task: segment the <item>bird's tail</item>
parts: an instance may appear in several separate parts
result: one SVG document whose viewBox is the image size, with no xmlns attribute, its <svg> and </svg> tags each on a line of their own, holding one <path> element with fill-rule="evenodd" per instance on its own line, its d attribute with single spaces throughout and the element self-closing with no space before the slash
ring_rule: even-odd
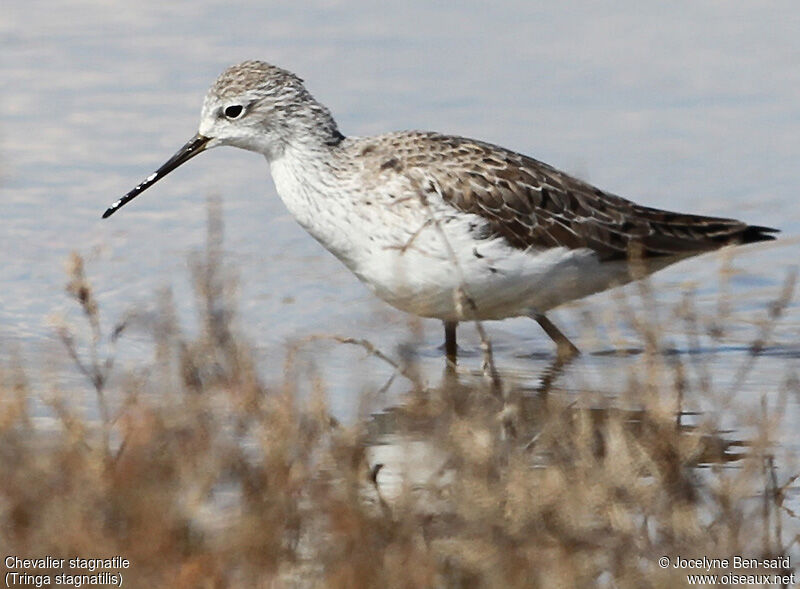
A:
<svg viewBox="0 0 800 589">
<path fill-rule="evenodd" d="M 768 227 L 751 225 L 747 225 L 737 234 L 733 236 L 732 243 L 739 244 L 745 244 L 758 242 L 776 240 L 776 234 L 781 231 L 777 229 Z"/>
</svg>

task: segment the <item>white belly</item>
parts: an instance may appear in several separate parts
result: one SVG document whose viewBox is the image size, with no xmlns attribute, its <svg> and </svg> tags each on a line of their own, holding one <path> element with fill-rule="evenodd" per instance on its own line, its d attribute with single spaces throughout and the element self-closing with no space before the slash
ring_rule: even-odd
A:
<svg viewBox="0 0 800 589">
<path fill-rule="evenodd" d="M 415 198 L 384 200 L 379 196 L 368 199 L 357 191 L 348 192 L 346 186 L 324 191 L 308 180 L 308 170 L 300 171 L 279 162 L 272 162 L 272 173 L 279 193 L 286 206 L 304 228 L 339 259 L 380 298 L 399 309 L 416 315 L 454 321 L 473 318 L 498 319 L 545 311 L 568 301 L 583 297 L 628 280 L 624 264 L 601 264 L 592 251 L 561 248 L 541 250 L 522 250 L 510 247 L 502 238 L 477 239 L 473 227 L 486 222 L 476 215 L 459 212 L 442 203 L 437 210 L 423 208 Z"/>
<path fill-rule="evenodd" d="M 566 302 L 586 296 L 627 280 L 627 271 L 624 264 L 601 264 L 590 250 L 570 250 L 563 248 L 535 251 L 510 248 L 502 239 L 476 241 L 459 239 L 448 232 L 452 252 L 445 246 L 426 248 L 424 243 L 403 250 L 393 249 L 365 256 L 357 267 L 351 268 L 379 297 L 401 310 L 421 316 L 446 320 L 483 319 L 498 319 L 529 314 L 534 311 L 543 312 Z M 434 235 L 437 241 L 441 242 L 441 236 Z"/>
</svg>

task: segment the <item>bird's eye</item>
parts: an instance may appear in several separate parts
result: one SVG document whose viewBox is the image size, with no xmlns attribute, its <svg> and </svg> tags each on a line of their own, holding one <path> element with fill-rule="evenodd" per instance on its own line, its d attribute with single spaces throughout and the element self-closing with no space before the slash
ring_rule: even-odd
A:
<svg viewBox="0 0 800 589">
<path fill-rule="evenodd" d="M 225 108 L 223 112 L 226 118 L 231 119 L 235 119 L 239 117 L 242 113 L 244 109 L 242 105 L 230 105 Z"/>
</svg>

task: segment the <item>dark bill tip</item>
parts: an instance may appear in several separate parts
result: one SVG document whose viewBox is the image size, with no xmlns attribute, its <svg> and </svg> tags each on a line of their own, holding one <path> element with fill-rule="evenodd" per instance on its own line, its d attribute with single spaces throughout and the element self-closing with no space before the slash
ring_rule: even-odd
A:
<svg viewBox="0 0 800 589">
<path fill-rule="evenodd" d="M 202 135 L 198 133 L 182 147 L 166 162 L 159 168 L 133 189 L 115 202 L 103 213 L 102 218 L 107 218 L 170 172 L 200 153 L 205 150 L 210 138 Z"/>
</svg>

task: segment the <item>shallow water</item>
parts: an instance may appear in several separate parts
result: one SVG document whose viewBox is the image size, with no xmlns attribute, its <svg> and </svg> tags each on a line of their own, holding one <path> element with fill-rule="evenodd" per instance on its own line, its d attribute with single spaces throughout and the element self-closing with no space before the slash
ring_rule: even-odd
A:
<svg viewBox="0 0 800 589">
<path fill-rule="evenodd" d="M 63 265 L 71 250 L 84 254 L 108 326 L 133 309 L 154 308 L 158 289 L 172 288 L 182 322 L 191 328 L 193 311 L 186 258 L 205 244 L 206 198 L 218 196 L 224 208 L 226 262 L 238 273 L 240 324 L 259 352 L 267 381 L 280 381 L 286 344 L 320 332 L 368 339 L 391 355 L 405 342 L 416 342 L 422 364 L 434 381 L 442 370 L 439 323 L 413 320 L 377 301 L 351 274 L 294 223 L 277 197 L 263 157 L 235 150 L 216 150 L 189 163 L 109 220 L 99 219 L 106 207 L 156 168 L 194 133 L 203 93 L 223 67 L 247 58 L 267 59 L 299 73 L 316 96 L 331 108 L 346 134 L 363 135 L 404 128 L 432 129 L 485 139 L 529 154 L 644 204 L 711 215 L 733 216 L 784 230 L 780 242 L 737 250 L 729 283 L 721 279 L 722 257 L 709 255 L 670 267 L 653 279 L 657 317 L 666 334 L 665 343 L 688 361 L 699 358 L 722 392 L 736 387 L 746 403 L 774 394 L 798 367 L 799 305 L 792 303 L 770 337 L 769 346 L 742 384 L 732 383 L 790 267 L 795 266 L 800 213 L 796 203 L 800 126 L 800 42 L 796 34 L 800 19 L 793 3 L 781 2 L 768 12 L 751 3 L 652 5 L 624 1 L 611 8 L 584 1 L 562 6 L 509 2 L 496 7 L 474 2 L 446 5 L 318 2 L 304 5 L 200 1 L 119 5 L 90 0 L 68 4 L 49 1 L 12 4 L 1 24 L 4 90 L 0 98 L 0 252 L 0 354 L 46 360 L 55 378 L 74 379 L 68 363 L 52 360 L 57 343 L 48 317 L 60 314 L 79 319 L 63 292 Z M 599 352 L 643 345 L 618 304 L 617 292 L 604 293 L 554 313 L 552 318 L 588 351 Z M 326 378 L 335 412 L 351 416 L 357 392 L 388 379 L 391 370 L 354 347 L 313 345 L 313 362 Z M 536 385 L 554 349 L 533 321 L 515 320 L 487 325 L 502 373 Z M 558 380 L 565 390 L 598 389 L 613 394 L 623 387 L 636 357 L 588 354 Z M 716 314 L 721 289 L 730 293 L 731 314 L 721 341 L 701 337 L 699 353 L 673 311 L 689 290 L 701 315 Z M 132 369 L 151 352 L 148 336 L 134 332 L 120 349 L 120 366 Z M 472 326 L 460 330 L 464 370 L 476 371 L 480 365 L 479 340 Z M 636 286 L 622 291 L 638 305 Z M 797 444 L 788 427 L 783 444 Z M 797 416 L 797 399 L 790 399 L 791 415 Z"/>
</svg>

